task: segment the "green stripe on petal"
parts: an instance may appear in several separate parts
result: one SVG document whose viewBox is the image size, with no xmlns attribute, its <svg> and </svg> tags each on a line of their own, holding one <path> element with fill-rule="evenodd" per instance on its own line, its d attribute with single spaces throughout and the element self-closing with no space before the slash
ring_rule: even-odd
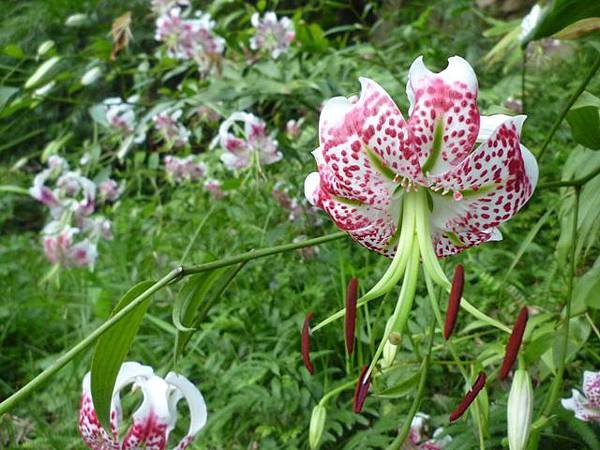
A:
<svg viewBox="0 0 600 450">
<path fill-rule="evenodd" d="M 396 175 L 380 158 L 375 152 L 365 145 L 362 146 L 368 159 L 371 164 L 372 164 L 373 168 L 389 179 L 393 181 Z"/>
<path fill-rule="evenodd" d="M 444 128 L 444 124 L 441 119 L 437 119 L 435 123 L 435 127 L 434 131 L 433 142 L 430 154 L 422 167 L 423 174 L 428 174 L 431 170 L 437 161 L 441 152 L 442 143 Z"/>
</svg>

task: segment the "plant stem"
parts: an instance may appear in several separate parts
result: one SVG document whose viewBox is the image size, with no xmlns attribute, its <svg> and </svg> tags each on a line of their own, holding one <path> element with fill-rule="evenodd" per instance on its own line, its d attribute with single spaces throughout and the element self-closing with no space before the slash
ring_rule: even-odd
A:
<svg viewBox="0 0 600 450">
<path fill-rule="evenodd" d="M 410 409 L 401 429 L 396 437 L 388 447 L 388 450 L 396 450 L 401 449 L 402 445 L 405 441 L 410 431 L 412 420 L 419 408 L 424 394 L 427 378 L 433 344 L 435 332 L 435 327 L 436 321 L 434 317 L 430 326 L 429 335 L 428 350 L 421 367 L 421 373 L 416 394 Z"/>
<path fill-rule="evenodd" d="M 570 270 L 569 277 L 567 281 L 567 298 L 565 307 L 564 328 L 564 333 L 560 350 L 560 363 L 555 377 L 552 382 L 548 396 L 544 405 L 540 416 L 536 421 L 533 427 L 528 448 L 535 450 L 538 448 L 541 431 L 543 427 L 548 421 L 560 393 L 565 369 L 568 347 L 571 313 L 571 306 L 573 295 L 573 288 L 576 269 L 576 252 L 578 232 L 577 232 L 579 208 L 580 186 L 575 186 L 575 197 L 573 209 L 571 242 L 570 253 Z"/>
<path fill-rule="evenodd" d="M 589 181 L 594 178 L 600 174 L 600 166 L 599 166 L 588 174 L 580 178 L 573 180 L 564 180 L 545 183 L 539 185 L 538 189 L 562 187 L 571 187 L 569 186 L 577 187 L 581 187 Z"/>
<path fill-rule="evenodd" d="M 584 79 L 573 93 L 564 106 L 559 116 L 553 125 L 550 131 L 542 145 L 540 150 L 536 156 L 539 162 L 540 161 L 554 135 L 573 104 L 585 89 L 600 67 L 600 54 Z"/>
<path fill-rule="evenodd" d="M 44 384 L 72 360 L 95 343 L 97 339 L 142 302 L 162 288 L 189 275 L 207 271 L 274 254 L 336 240 L 346 235 L 342 231 L 317 238 L 305 240 L 301 242 L 286 244 L 249 252 L 215 261 L 186 268 L 181 266 L 171 271 L 151 286 L 92 332 L 85 338 L 57 359 L 47 368 L 16 392 L 0 403 L 0 416 L 12 409 L 29 395 Z"/>
</svg>

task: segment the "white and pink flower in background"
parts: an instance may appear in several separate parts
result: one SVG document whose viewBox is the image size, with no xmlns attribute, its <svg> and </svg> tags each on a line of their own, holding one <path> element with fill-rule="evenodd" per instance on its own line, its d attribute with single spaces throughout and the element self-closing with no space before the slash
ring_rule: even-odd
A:
<svg viewBox="0 0 600 450">
<path fill-rule="evenodd" d="M 167 177 L 177 183 L 180 183 L 184 181 L 195 181 L 205 176 L 207 172 L 207 167 L 205 163 L 198 160 L 196 156 L 192 155 L 183 158 L 167 155 L 164 160 Z"/>
<path fill-rule="evenodd" d="M 577 419 L 588 422 L 592 421 L 600 424 L 600 372 L 585 371 L 583 377 L 583 394 L 576 389 L 572 389 L 572 397 L 570 398 L 561 400 L 562 406 L 566 409 L 574 412 Z"/>
<path fill-rule="evenodd" d="M 98 184 L 98 195 L 100 200 L 104 202 L 114 202 L 119 198 L 123 191 L 123 187 L 118 184 L 115 180 L 109 178 L 102 181 Z"/>
<path fill-rule="evenodd" d="M 301 135 L 302 131 L 302 127 L 304 120 L 303 118 L 297 120 L 291 119 L 286 123 L 286 134 L 289 140 L 293 140 L 297 139 Z"/>
<path fill-rule="evenodd" d="M 178 122 L 182 115 L 182 110 L 179 109 L 171 113 L 163 112 L 156 115 L 153 118 L 154 125 L 168 148 L 180 148 L 185 146 L 189 142 L 190 132 L 184 125 Z"/>
<path fill-rule="evenodd" d="M 452 437 L 448 435 L 441 436 L 444 430 L 441 428 L 436 429 L 431 436 L 431 438 L 428 438 L 429 424 L 430 416 L 421 412 L 417 412 L 412 420 L 409 433 L 407 440 L 417 449 L 422 450 L 441 450 L 452 442 Z"/>
<path fill-rule="evenodd" d="M 247 168 L 256 162 L 261 165 L 268 165 L 280 161 L 284 155 L 278 150 L 278 144 L 272 135 L 267 134 L 265 122 L 252 114 L 241 112 L 235 112 L 220 125 L 218 138 L 220 145 L 225 151 L 221 156 L 221 160 L 229 170 L 237 170 Z M 240 121 L 243 126 L 239 126 Z"/>
<path fill-rule="evenodd" d="M 209 14 L 197 11 L 194 15 L 191 20 L 187 14 L 184 18 L 180 8 L 175 7 L 163 13 L 156 21 L 155 39 L 165 44 L 168 56 L 182 60 L 194 60 L 198 65 L 200 72 L 207 73 L 220 61 L 224 50 L 225 40 L 214 33 L 215 23 Z"/>
<path fill-rule="evenodd" d="M 338 226 L 365 247 L 389 256 L 396 254 L 394 245 L 401 246 L 396 232 L 401 224 L 400 212 L 403 206 L 416 205 L 413 219 L 419 235 L 419 246 L 423 255 L 428 251 L 424 234 L 428 234 L 438 257 L 452 255 L 472 246 L 503 238 L 497 227 L 517 213 L 532 195 L 538 178 L 538 168 L 534 157 L 520 142 L 520 131 L 526 116 L 509 117 L 505 115 L 481 116 L 477 104 L 478 85 L 475 73 L 467 61 L 457 56 L 448 59 L 448 67 L 438 74 L 428 70 L 419 56 L 410 68 L 406 90 L 410 103 L 409 116 L 406 120 L 388 93 L 372 79 L 360 78 L 362 89 L 360 98 L 335 97 L 328 101 L 321 112 L 319 128 L 320 146 L 313 153 L 319 170 L 306 177 L 305 192 L 310 202 L 326 211 Z"/>
<path fill-rule="evenodd" d="M 162 15 L 172 9 L 177 7 L 182 9 L 190 6 L 190 0 L 151 0 L 151 8 L 154 13 L 158 15 Z"/>
<path fill-rule="evenodd" d="M 186 435 L 179 441 L 174 450 L 185 450 L 191 443 L 199 431 L 205 426 L 207 419 L 207 408 L 203 397 L 199 390 L 184 376 L 170 372 L 163 378 L 156 375 L 151 367 L 142 365 L 136 362 L 124 362 L 119 371 L 114 388 L 110 413 L 110 430 L 105 430 L 101 425 L 96 413 L 91 395 L 91 375 L 88 371 L 84 378 L 79 419 L 79 431 L 86 446 L 91 450 L 133 450 L 142 448 L 160 450 L 166 450 L 170 434 L 177 422 L 177 404 L 182 399 L 186 400 L 190 413 L 190 422 Z M 132 425 L 122 433 L 123 412 L 121 404 L 120 392 L 126 387 L 131 385 L 140 390 L 143 397 L 140 405 L 132 416 Z"/>
<path fill-rule="evenodd" d="M 259 13 L 254 13 L 251 18 L 251 23 L 255 29 L 255 33 L 250 42 L 250 46 L 251 50 L 268 52 L 273 59 L 277 59 L 281 54 L 288 52 L 291 42 L 295 39 L 295 32 L 293 22 L 287 17 L 282 17 L 279 21 L 275 12 L 269 11 L 261 18 Z"/>
<path fill-rule="evenodd" d="M 133 133 L 135 128 L 135 122 L 136 118 L 133 104 L 124 101 L 118 97 L 111 97 L 104 100 L 103 102 L 105 109 L 106 120 L 109 126 L 127 136 Z"/>
<path fill-rule="evenodd" d="M 208 178 L 204 184 L 204 188 L 209 191 L 212 196 L 216 199 L 222 199 L 225 195 L 225 193 L 222 189 L 222 184 L 219 180 L 212 178 Z"/>
</svg>

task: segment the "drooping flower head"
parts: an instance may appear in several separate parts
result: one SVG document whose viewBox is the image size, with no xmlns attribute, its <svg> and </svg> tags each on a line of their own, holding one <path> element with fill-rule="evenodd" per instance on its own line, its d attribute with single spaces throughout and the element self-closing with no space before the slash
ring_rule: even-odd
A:
<svg viewBox="0 0 600 450">
<path fill-rule="evenodd" d="M 419 56 L 411 66 L 406 91 L 410 101 L 409 118 L 407 122 L 390 96 L 373 80 L 361 78 L 362 93 L 356 101 L 337 96 L 326 103 L 320 117 L 320 146 L 313 152 L 320 172 L 308 175 L 305 184 L 306 196 L 312 203 L 326 211 L 341 229 L 363 246 L 392 257 L 400 223 L 400 211 L 410 196 L 421 193 L 428 214 L 426 220 L 436 253 L 441 257 L 457 253 L 469 247 L 488 241 L 502 239 L 497 227 L 515 214 L 532 195 L 538 176 L 537 164 L 533 156 L 520 142 L 520 132 L 525 116 L 480 116 L 477 104 L 478 81 L 470 65 L 461 57 L 451 57 L 447 68 L 438 74 L 429 71 Z"/>
<path fill-rule="evenodd" d="M 176 7 L 163 13 L 156 21 L 155 39 L 165 43 L 168 55 L 174 58 L 182 60 L 194 60 L 198 65 L 200 72 L 209 73 L 215 63 L 219 61 L 224 50 L 225 40 L 214 33 L 215 23 L 209 14 L 199 11 L 195 12 L 196 19 L 183 18 L 180 9 Z"/>
<path fill-rule="evenodd" d="M 222 161 L 228 169 L 233 170 L 243 169 L 253 164 L 253 158 L 257 157 L 260 164 L 268 165 L 277 162 L 282 159 L 282 155 L 278 148 L 278 143 L 272 136 L 267 134 L 266 125 L 264 121 L 252 114 L 241 112 L 235 112 L 221 124 L 219 130 L 219 141 L 220 145 L 225 151 L 221 156 Z M 243 122 L 243 128 L 239 127 L 237 122 Z"/>
<path fill-rule="evenodd" d="M 251 22 L 256 31 L 250 42 L 250 49 L 258 51 L 264 51 L 270 53 L 272 58 L 276 59 L 282 54 L 288 51 L 290 44 L 295 37 L 294 25 L 288 17 L 283 17 L 278 20 L 275 12 L 269 11 L 261 19 L 258 13 L 254 13 L 251 18 Z"/>
<path fill-rule="evenodd" d="M 129 135 L 133 133 L 135 125 L 135 114 L 133 105 L 117 97 L 112 97 L 104 100 L 103 104 L 105 105 L 106 111 L 106 119 L 110 127 L 120 131 L 124 135 Z"/>
<path fill-rule="evenodd" d="M 420 450 L 441 450 L 452 441 L 452 437 L 448 435 L 441 437 L 440 436 L 443 432 L 443 428 L 437 428 L 432 435 L 432 439 L 427 439 L 429 428 L 428 423 L 430 419 L 430 416 L 421 412 L 417 412 L 412 420 L 408 437 L 408 441 Z"/>
<path fill-rule="evenodd" d="M 158 450 L 166 450 L 170 433 L 174 429 L 177 419 L 177 403 L 183 398 L 187 402 L 190 412 L 190 423 L 187 435 L 176 445 L 175 450 L 185 450 L 190 444 L 195 436 L 205 425 L 207 418 L 207 412 L 204 400 L 198 389 L 187 378 L 170 371 L 164 379 L 154 374 L 153 369 L 135 362 L 124 362 L 116 379 L 110 413 L 110 432 L 101 426 L 95 411 L 91 395 L 91 377 L 89 372 L 84 376 L 79 421 L 79 430 L 85 445 L 92 450 L 132 450 L 142 448 Z M 134 413 L 132 426 L 123 434 L 121 433 L 122 413 L 120 391 L 132 384 L 141 390 L 143 397 L 142 403 Z"/>
<path fill-rule="evenodd" d="M 166 146 L 170 148 L 179 148 L 183 147 L 188 143 L 190 135 L 190 131 L 182 124 L 178 122 L 182 114 L 182 110 L 177 110 L 172 113 L 163 112 L 158 114 L 153 117 L 153 121 L 156 129 L 165 143 Z"/>
<path fill-rule="evenodd" d="M 583 396 L 577 389 L 572 389 L 572 397 L 567 399 L 562 399 L 561 402 L 563 407 L 574 412 L 576 418 L 586 422 L 593 421 L 600 424 L 600 372 L 585 371 L 583 377 Z"/>
</svg>

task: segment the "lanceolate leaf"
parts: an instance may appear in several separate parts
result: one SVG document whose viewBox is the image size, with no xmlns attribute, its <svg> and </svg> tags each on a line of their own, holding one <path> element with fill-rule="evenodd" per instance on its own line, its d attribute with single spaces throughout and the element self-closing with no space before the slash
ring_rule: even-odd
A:
<svg viewBox="0 0 600 450">
<path fill-rule="evenodd" d="M 173 322 L 178 330 L 176 339 L 175 354 L 176 359 L 183 350 L 195 330 L 195 326 L 201 322 L 212 306 L 219 298 L 246 263 L 245 261 L 235 266 L 227 268 L 223 268 L 203 273 L 190 277 L 189 281 L 184 285 L 180 291 L 174 306 L 173 313 Z"/>
<path fill-rule="evenodd" d="M 109 425 L 110 407 L 115 382 L 120 368 L 127 355 L 131 344 L 138 330 L 151 298 L 148 297 L 111 328 L 98 340 L 93 357 L 91 371 L 91 390 L 93 402 L 99 419 L 106 430 L 110 429 Z M 155 283 L 151 281 L 144 281 L 137 284 L 124 294 L 112 312 L 112 316 L 126 306 Z"/>
<path fill-rule="evenodd" d="M 588 148 L 596 150 L 600 149 L 600 99 L 586 91 L 581 94 L 581 95 L 575 104 L 571 108 L 566 117 L 571 128 L 574 141 Z"/>
<path fill-rule="evenodd" d="M 522 45 L 524 47 L 531 41 L 547 37 L 559 32 L 575 22 L 592 17 L 600 17 L 600 2 L 596 1 L 566 0 L 554 0 L 545 10 L 537 26 Z"/>
</svg>

